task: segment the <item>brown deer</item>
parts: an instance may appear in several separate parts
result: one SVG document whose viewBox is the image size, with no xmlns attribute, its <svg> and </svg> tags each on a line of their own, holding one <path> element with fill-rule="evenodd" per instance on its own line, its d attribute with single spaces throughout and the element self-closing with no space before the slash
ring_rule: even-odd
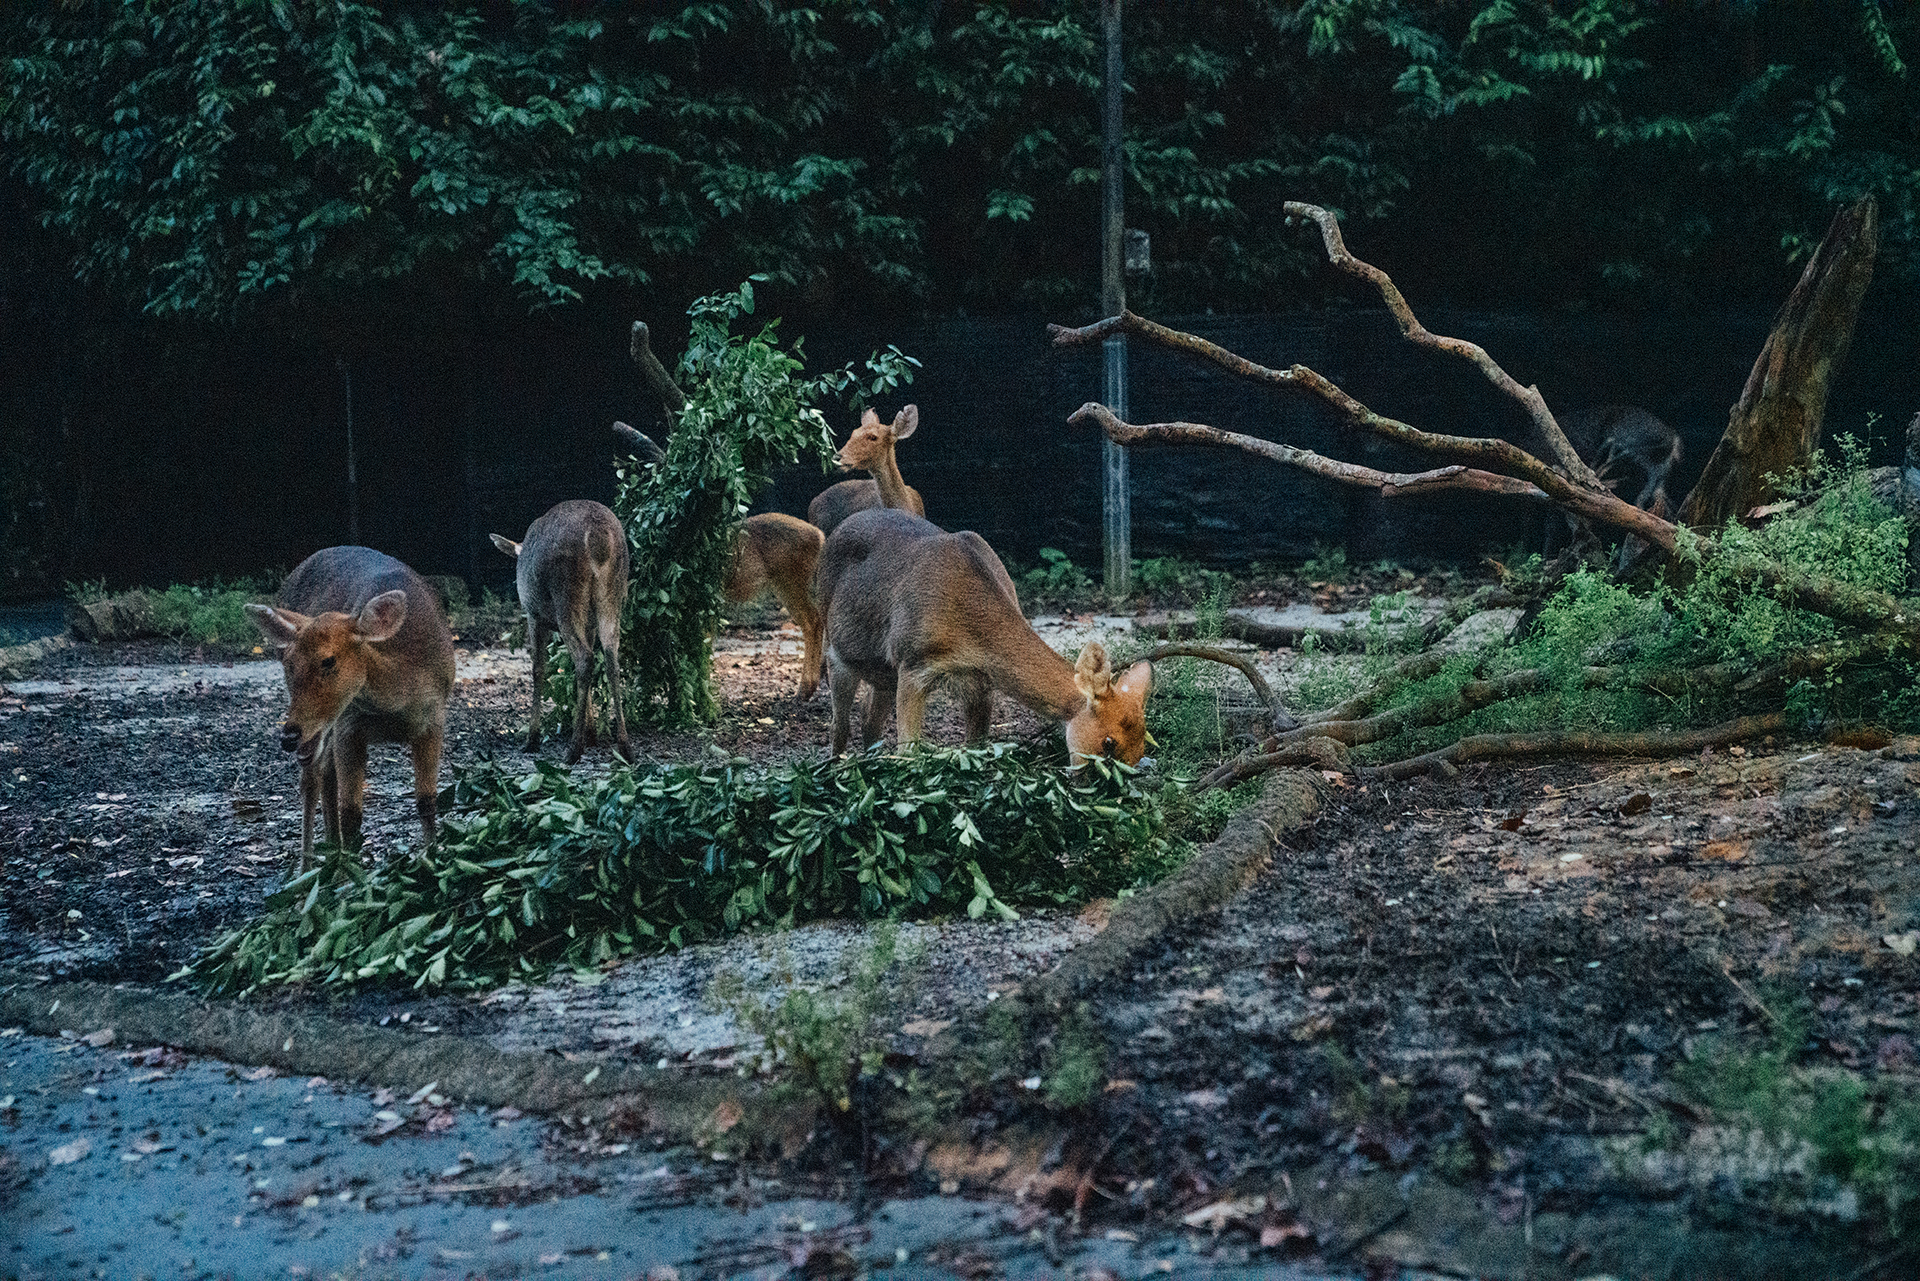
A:
<svg viewBox="0 0 1920 1281">
<path fill-rule="evenodd" d="M 489 535 L 498 549 L 516 559 L 516 591 L 527 616 L 532 665 L 532 718 L 524 750 L 536 751 L 541 741 L 541 705 L 548 640 L 557 628 L 573 661 L 575 697 L 574 726 L 566 761 L 575 764 L 594 739 L 591 684 L 596 639 L 608 674 L 615 746 L 624 756 L 629 750 L 619 668 L 620 623 L 628 588 L 629 550 L 625 530 L 610 508 L 591 500 L 566 500 L 531 523 L 523 540 L 517 543 L 498 534 Z"/>
<path fill-rule="evenodd" d="M 872 472 L 872 479 L 840 481 L 815 497 L 809 505 L 808 520 L 828 535 L 842 522 L 857 512 L 878 507 L 895 508 L 923 517 L 926 511 L 920 493 L 903 481 L 895 456 L 895 444 L 911 436 L 918 424 L 918 406 L 906 405 L 890 424 L 883 424 L 871 408 L 864 411 L 860 424 L 837 453 L 835 461 L 843 470 L 862 469 Z"/>
<path fill-rule="evenodd" d="M 823 617 L 812 598 L 812 583 L 825 537 L 815 525 L 783 513 L 765 513 L 747 517 L 736 543 L 724 590 L 728 600 L 748 602 L 769 586 L 802 630 L 803 652 L 799 696 L 803 701 L 811 698 L 818 688 L 822 664 Z"/>
<path fill-rule="evenodd" d="M 1136 765 L 1145 750 L 1144 704 L 1152 682 L 1151 664 L 1139 661 L 1116 679 L 1102 645 L 1091 641 L 1071 665 L 1043 642 L 1023 617 L 1006 571 L 984 539 L 972 532 L 949 533 L 906 511 L 883 509 L 856 513 L 841 524 L 825 543 L 818 574 L 819 598 L 826 616 L 832 705 L 832 753 L 839 756 L 849 745 L 854 697 L 862 682 L 873 688 L 863 723 L 863 746 L 880 740 L 888 701 L 895 703 L 899 743 L 920 739 L 927 694 L 942 679 L 957 685 L 970 742 L 985 738 L 989 726 L 992 690 L 999 689 L 1040 714 L 1062 722 L 1073 758 L 1106 755 Z"/>
<path fill-rule="evenodd" d="M 281 729 L 281 745 L 300 759 L 303 808 L 301 871 L 311 863 L 316 801 L 323 810 L 328 839 L 357 849 L 361 840 L 368 746 L 375 742 L 405 742 L 413 761 L 416 808 L 427 842 L 435 835 L 437 774 L 454 671 L 452 637 L 433 589 L 404 563 L 369 548 L 343 545 L 309 555 L 285 580 L 276 606 L 246 606 L 266 638 L 279 646 L 291 703 Z"/>
</svg>

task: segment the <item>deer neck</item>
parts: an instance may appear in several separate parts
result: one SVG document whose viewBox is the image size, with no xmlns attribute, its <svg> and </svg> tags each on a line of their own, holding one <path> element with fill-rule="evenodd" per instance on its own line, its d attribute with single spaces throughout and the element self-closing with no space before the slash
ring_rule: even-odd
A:
<svg viewBox="0 0 1920 1281">
<path fill-rule="evenodd" d="M 1052 649 L 1023 621 L 1017 631 L 1010 629 L 1004 634 L 991 663 L 993 685 L 1035 712 L 1061 722 L 1069 721 L 1086 706 L 1086 698 L 1075 683 L 1073 666 Z"/>
<path fill-rule="evenodd" d="M 908 497 L 909 491 L 898 468 L 893 449 L 889 447 L 870 470 L 878 488 L 883 507 L 912 511 L 913 507 Z"/>
</svg>

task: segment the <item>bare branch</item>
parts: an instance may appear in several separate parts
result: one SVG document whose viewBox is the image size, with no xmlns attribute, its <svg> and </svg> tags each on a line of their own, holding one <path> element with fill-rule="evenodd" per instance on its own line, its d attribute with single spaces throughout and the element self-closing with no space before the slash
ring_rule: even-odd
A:
<svg viewBox="0 0 1920 1281">
<path fill-rule="evenodd" d="M 1461 489 L 1545 500 L 1549 495 L 1526 481 L 1456 464 L 1420 473 L 1389 473 L 1336 460 L 1314 452 L 1200 424 L 1182 422 L 1141 425 L 1128 424 L 1117 418 L 1106 406 L 1091 401 L 1069 416 L 1069 424 L 1096 423 L 1115 444 L 1136 445 L 1159 443 L 1216 445 L 1237 448 L 1344 483 L 1376 489 L 1386 498 L 1414 493 Z"/>
<path fill-rule="evenodd" d="M 1560 468 L 1583 485 L 1598 487 L 1600 482 L 1568 442 L 1536 386 L 1521 387 L 1483 348 L 1469 341 L 1432 334 L 1417 320 L 1406 300 L 1384 271 L 1354 257 L 1345 247 L 1336 217 L 1328 210 L 1312 204 L 1287 201 L 1282 208 L 1289 218 L 1306 218 L 1318 224 L 1329 260 L 1336 268 L 1374 285 L 1405 337 L 1416 344 L 1465 359 L 1479 369 L 1491 383 L 1523 407 Z"/>
<path fill-rule="evenodd" d="M 1258 754 L 1243 755 L 1220 765 L 1191 785 L 1190 794 L 1197 795 L 1219 787 L 1229 787 L 1273 769 L 1309 765 L 1331 772 L 1352 773 L 1346 747 L 1331 738 L 1310 738 L 1286 749 Z"/>
<path fill-rule="evenodd" d="M 1157 646 L 1139 657 L 1150 662 L 1172 657 L 1192 657 L 1231 666 L 1242 673 L 1260 701 L 1269 711 L 1271 729 L 1276 733 L 1283 733 L 1297 727 L 1299 723 L 1285 707 L 1277 702 L 1267 681 L 1250 660 L 1213 646 L 1182 643 L 1170 643 Z"/>
<path fill-rule="evenodd" d="M 650 345 L 650 331 L 643 321 L 635 321 L 631 327 L 630 354 L 650 386 L 670 413 L 676 414 L 685 409 L 688 399 L 652 351 Z"/>
<path fill-rule="evenodd" d="M 624 422 L 617 421 L 612 424 L 611 431 L 615 438 L 632 456 L 637 457 L 650 464 L 657 464 L 665 459 L 664 451 L 648 436 Z"/>
</svg>

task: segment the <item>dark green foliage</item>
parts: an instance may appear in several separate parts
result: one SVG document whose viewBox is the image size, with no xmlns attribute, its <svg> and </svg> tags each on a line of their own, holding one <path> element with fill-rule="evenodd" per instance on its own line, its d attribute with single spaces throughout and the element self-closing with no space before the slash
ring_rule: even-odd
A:
<svg viewBox="0 0 1920 1281">
<path fill-rule="evenodd" d="M 1100 45 L 1097 6 L 1080 0 L 1038 3 L 772 5 L 746 0 L 639 6 L 611 3 L 416 6 L 73 0 L 0 7 L 0 137 L 36 216 L 66 240 L 79 273 L 155 310 L 215 314 L 276 290 L 335 297 L 381 280 L 494 281 L 538 305 L 568 301 L 597 286 L 645 285 L 683 299 L 760 270 L 825 305 L 929 301 L 937 308 L 1090 308 L 1096 295 Z M 1883 204 L 1883 273 L 1912 274 L 1920 87 L 1905 66 L 1920 32 L 1916 6 L 1852 0 L 1813 10 L 1799 0 L 1683 5 L 1644 0 L 1314 1 L 1208 5 L 1142 0 L 1126 8 L 1128 219 L 1153 234 L 1154 273 L 1130 286 L 1140 310 L 1265 306 L 1320 284 L 1318 246 L 1276 215 L 1282 199 L 1314 200 L 1367 223 L 1376 258 L 1424 293 L 1618 301 L 1779 296 L 1783 262 L 1810 253 L 1836 203 L 1873 193 Z"/>
<path fill-rule="evenodd" d="M 584 966 L 750 928 L 835 916 L 1016 915 L 1016 908 L 1074 903 L 1161 877 L 1175 865 L 1183 849 L 1168 833 L 1158 794 L 1140 789 L 1127 767 L 1102 761 L 1070 774 L 1005 744 L 965 749 L 921 748 L 901 756 L 871 754 L 762 770 L 739 758 L 582 780 L 548 764 L 522 775 L 488 764 L 458 773 L 441 838 L 429 849 L 370 870 L 339 850 L 268 899 L 263 916 L 217 943 L 183 975 L 216 992 L 277 982 L 405 981 L 421 987 L 490 985 L 559 965 Z"/>
<path fill-rule="evenodd" d="M 894 349 L 873 356 L 859 375 L 851 366 L 811 378 L 802 378 L 798 342 L 791 351 L 779 345 L 776 319 L 751 334 L 732 334 L 731 325 L 754 312 L 753 285 L 746 281 L 735 292 L 698 300 L 690 310 L 691 338 L 678 370 L 688 401 L 666 443 L 664 460 L 650 467 L 630 461 L 618 470 L 615 510 L 628 531 L 631 559 L 629 590 L 622 625 L 622 661 L 630 715 L 641 721 L 678 726 L 710 721 L 717 709 L 710 682 L 711 637 L 721 621 L 724 584 L 742 519 L 776 465 L 810 458 L 825 462 L 833 453 L 830 430 L 816 403 L 828 395 L 851 392 L 858 402 L 911 380 L 913 360 Z M 555 662 L 549 688 L 558 706 L 571 706 L 572 668 Z"/>
<path fill-rule="evenodd" d="M 1434 676 L 1402 685 L 1381 702 L 1384 709 L 1401 708 L 1455 695 L 1466 683 L 1533 671 L 1544 677 L 1537 691 L 1494 703 L 1448 723 L 1420 729 L 1355 750 L 1362 759 L 1399 760 L 1470 734 L 1551 730 L 1608 732 L 1709 725 L 1737 715 L 1783 710 L 1782 682 L 1763 682 L 1743 693 L 1726 681 L 1647 688 L 1660 675 L 1723 666 L 1747 676 L 1827 648 L 1832 662 L 1787 685 L 1783 704 L 1800 729 L 1858 721 L 1901 730 L 1920 727 L 1915 663 L 1857 643 L 1860 637 L 1821 615 L 1783 603 L 1744 571 L 1763 561 L 1897 596 L 1905 593 L 1907 526 L 1872 493 L 1863 445 L 1843 435 L 1835 458 L 1818 453 L 1806 473 L 1781 482 L 1793 506 L 1755 530 L 1732 522 L 1717 535 L 1708 554 L 1689 542 L 1695 572 L 1690 583 L 1637 590 L 1590 569 L 1569 573 L 1528 634 L 1509 645 L 1455 655 Z M 1376 602 L 1365 658 L 1356 664 L 1318 656 L 1304 647 L 1293 690 L 1307 711 L 1335 703 L 1386 672 L 1394 660 L 1393 597 Z M 1612 679 L 1595 684 L 1594 668 L 1611 669 Z"/>
<path fill-rule="evenodd" d="M 1801 1061 L 1810 1022 L 1800 996 L 1787 990 L 1773 995 L 1770 1046 L 1735 1037 L 1705 1039 L 1674 1075 L 1682 1095 L 1710 1115 L 1705 1150 L 1719 1148 L 1733 1157 L 1726 1164 L 1753 1171 L 1763 1187 L 1770 1177 L 1795 1187 L 1804 1198 L 1828 1203 L 1841 1188 L 1854 1193 L 1863 1216 L 1897 1238 L 1912 1226 L 1914 1201 L 1920 1197 L 1920 1109 L 1906 1079 L 1896 1074 L 1878 1075 Z M 1676 1126 L 1667 1123 L 1649 1132 L 1643 1146 L 1687 1149 Z M 1718 1191 L 1738 1197 L 1744 1192 L 1738 1175 L 1719 1181 Z M 1783 1189 L 1768 1187 L 1769 1199 L 1778 1203 Z"/>
</svg>

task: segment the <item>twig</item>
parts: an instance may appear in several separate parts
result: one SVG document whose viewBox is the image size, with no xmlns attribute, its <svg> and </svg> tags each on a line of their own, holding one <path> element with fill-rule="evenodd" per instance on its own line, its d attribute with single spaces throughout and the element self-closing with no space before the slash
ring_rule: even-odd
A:
<svg viewBox="0 0 1920 1281">
<path fill-rule="evenodd" d="M 1197 795 L 1218 787 L 1231 786 L 1276 768 L 1310 765 L 1340 773 L 1354 772 L 1345 746 L 1326 737 L 1309 737 L 1286 748 L 1257 754 L 1244 754 L 1220 765 L 1192 785 L 1191 794 Z"/>
<path fill-rule="evenodd" d="M 1385 498 L 1444 490 L 1460 489 L 1546 500 L 1550 496 L 1537 483 L 1454 464 L 1418 473 L 1391 473 L 1326 457 L 1312 451 L 1195 423 L 1128 424 L 1099 402 L 1088 402 L 1068 417 L 1069 424 L 1095 423 L 1117 444 L 1133 446 L 1160 443 L 1212 445 L 1236 448 L 1343 483 L 1376 489 Z"/>
<path fill-rule="evenodd" d="M 1751 1006 L 1764 1017 L 1770 1025 L 1777 1027 L 1780 1022 L 1779 1017 L 1763 1002 L 1738 978 L 1731 971 L 1730 962 L 1723 958 L 1720 965 L 1722 974 Z"/>
</svg>

